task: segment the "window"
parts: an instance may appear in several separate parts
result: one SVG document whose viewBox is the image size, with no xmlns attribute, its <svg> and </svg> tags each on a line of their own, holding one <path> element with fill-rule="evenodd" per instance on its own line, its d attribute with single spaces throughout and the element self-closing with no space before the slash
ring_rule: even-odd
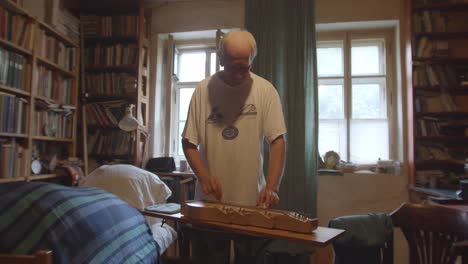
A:
<svg viewBox="0 0 468 264">
<path fill-rule="evenodd" d="M 320 38 L 317 44 L 319 111 L 319 151 L 322 156 L 328 151 L 332 150 L 338 152 L 342 160 L 362 164 L 375 164 L 378 159 L 390 159 L 392 155 L 390 130 L 392 125 L 393 108 L 391 102 L 392 91 L 391 87 L 390 52 L 387 48 L 390 41 L 389 34 L 354 34 L 350 32 L 337 34 L 331 37 Z"/>
<path fill-rule="evenodd" d="M 173 148 L 173 153 L 180 158 L 183 158 L 184 154 L 182 149 L 180 136 L 183 131 L 187 117 L 190 101 L 195 88 L 200 81 L 213 74 L 217 71 L 216 51 L 214 47 L 196 48 L 197 49 L 191 48 L 177 47 L 176 57 L 174 55 L 174 72 L 177 77 L 174 87 L 175 97 L 173 109 L 173 131 L 175 131 L 172 136 Z"/>
</svg>

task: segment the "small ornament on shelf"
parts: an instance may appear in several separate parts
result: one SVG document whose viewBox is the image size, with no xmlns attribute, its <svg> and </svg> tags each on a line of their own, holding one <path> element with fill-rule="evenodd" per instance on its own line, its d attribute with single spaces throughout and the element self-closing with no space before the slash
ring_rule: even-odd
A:
<svg viewBox="0 0 468 264">
<path fill-rule="evenodd" d="M 334 151 L 329 151 L 325 153 L 324 158 L 325 168 L 328 169 L 336 169 L 336 168 L 340 161 L 340 157 L 338 153 Z"/>
</svg>

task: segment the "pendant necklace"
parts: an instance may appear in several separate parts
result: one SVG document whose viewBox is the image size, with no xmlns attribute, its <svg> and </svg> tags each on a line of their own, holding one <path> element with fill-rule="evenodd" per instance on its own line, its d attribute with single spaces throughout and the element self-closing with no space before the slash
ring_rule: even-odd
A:
<svg viewBox="0 0 468 264">
<path fill-rule="evenodd" d="M 238 135 L 239 134 L 239 130 L 234 126 L 232 125 L 228 125 L 230 126 L 227 126 L 223 129 L 222 134 L 223 138 L 227 140 L 231 140 L 235 139 Z"/>
</svg>

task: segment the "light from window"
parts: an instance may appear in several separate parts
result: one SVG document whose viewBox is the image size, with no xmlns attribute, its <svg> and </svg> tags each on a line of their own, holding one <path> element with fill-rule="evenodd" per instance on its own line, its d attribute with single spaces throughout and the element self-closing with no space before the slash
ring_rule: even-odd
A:
<svg viewBox="0 0 468 264">
<path fill-rule="evenodd" d="M 176 111 L 172 114 L 172 118 L 173 129 L 176 133 L 171 133 L 171 140 L 175 141 L 173 152 L 175 155 L 182 156 L 184 155 L 181 143 L 180 136 L 183 131 L 187 117 L 191 98 L 197 84 L 210 75 L 216 73 L 216 53 L 212 47 L 208 47 L 205 49 L 179 49 L 178 56 L 173 58 L 176 60 L 175 64 L 178 65 L 178 75 L 179 79 L 174 86 L 177 100 L 174 100 L 174 106 Z"/>
<path fill-rule="evenodd" d="M 331 46 L 329 47 L 323 46 L 317 50 L 317 60 L 318 66 L 317 68 L 319 76 L 343 76 L 343 48 L 339 46 L 342 45 L 341 41 L 327 44 L 328 45 L 336 45 L 335 47 Z"/>
<path fill-rule="evenodd" d="M 179 55 L 179 64 L 178 62 L 179 69 L 178 74 L 179 72 L 179 82 L 196 82 L 201 80 L 205 78 L 205 72 L 206 52 L 184 52 Z"/>
<path fill-rule="evenodd" d="M 182 88 L 180 89 L 179 108 L 179 120 L 181 120 L 185 121 L 187 116 L 190 102 L 192 95 L 195 89 L 196 88 Z"/>
<path fill-rule="evenodd" d="M 352 90 L 352 118 L 357 119 L 365 119 L 386 118 L 386 111 L 385 102 L 381 99 L 385 97 L 385 88 L 379 83 L 371 83 L 365 84 L 353 83 Z"/>
<path fill-rule="evenodd" d="M 339 119 L 335 120 L 331 119 L 319 119 L 319 142 L 318 146 L 320 155 L 323 157 L 326 152 L 330 150 L 337 152 L 342 160 L 347 160 L 347 140 L 346 131 L 347 131 L 345 119 Z"/>
<path fill-rule="evenodd" d="M 344 104 L 344 96 L 343 83 L 342 79 L 330 79 L 328 80 L 320 80 L 318 90 L 319 98 L 318 102 L 319 106 L 319 150 L 333 150 L 341 154 L 342 159 L 346 158 L 346 146 L 346 126 Z"/>
<path fill-rule="evenodd" d="M 187 119 L 188 111 L 192 95 L 195 90 L 195 88 L 180 88 L 179 91 L 179 110 L 178 108 L 179 118 L 178 131 L 178 135 L 182 134 L 184 128 L 185 122 Z M 181 144 L 181 142 L 179 139 L 178 155 L 184 155 Z"/>
<path fill-rule="evenodd" d="M 389 122 L 387 114 L 387 76 L 385 70 L 384 39 L 353 39 L 349 41 L 342 40 L 318 42 L 317 51 L 318 68 L 317 66 L 319 85 L 318 89 L 319 119 L 319 152 L 322 156 L 328 151 L 332 150 L 338 152 L 342 160 L 363 164 L 376 163 L 379 158 L 384 159 L 389 159 Z M 345 54 L 351 58 L 345 59 Z"/>
<path fill-rule="evenodd" d="M 369 75 L 382 74 L 384 62 L 380 60 L 382 60 L 384 56 L 380 56 L 383 47 L 381 42 L 375 42 L 370 45 L 368 40 L 353 40 L 351 46 L 352 44 L 351 53 L 352 65 L 351 67 L 352 71 L 352 75 Z"/>
<path fill-rule="evenodd" d="M 214 75 L 212 74 L 216 73 L 216 56 L 217 56 L 215 52 L 212 52 L 210 56 L 211 56 L 210 63 L 211 64 L 210 67 L 210 75 Z"/>
<path fill-rule="evenodd" d="M 343 85 L 324 85 L 320 84 L 318 89 L 319 97 L 319 117 L 323 119 L 344 119 L 344 104 Z"/>
</svg>

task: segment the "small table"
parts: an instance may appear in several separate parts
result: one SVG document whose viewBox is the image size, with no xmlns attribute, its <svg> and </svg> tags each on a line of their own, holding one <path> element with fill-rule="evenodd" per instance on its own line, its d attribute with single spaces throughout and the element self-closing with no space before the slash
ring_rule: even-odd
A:
<svg viewBox="0 0 468 264">
<path fill-rule="evenodd" d="M 184 201 L 189 199 L 193 199 L 193 197 L 190 197 L 190 194 L 188 190 L 189 187 L 188 184 L 193 184 L 196 179 L 194 173 L 192 172 L 184 172 L 175 171 L 171 172 L 155 172 L 155 174 L 161 178 L 163 180 L 172 180 L 176 181 L 175 189 L 173 191 L 180 196 L 176 200 L 172 201 L 178 203 L 183 203 Z"/>
<path fill-rule="evenodd" d="M 282 230 L 232 224 L 228 224 L 224 223 L 207 221 L 196 221 L 183 216 L 181 213 L 169 214 L 154 212 L 143 210 L 142 214 L 147 216 L 161 218 L 165 220 L 172 220 L 178 223 L 183 223 L 190 224 L 197 226 L 218 229 L 226 233 L 230 233 L 255 237 L 265 238 L 270 240 L 275 239 L 283 239 L 307 244 L 313 247 L 323 247 L 329 244 L 343 234 L 345 230 L 323 227 L 319 227 L 311 233 L 300 233 Z M 181 256 L 188 259 L 188 252 L 189 248 L 187 243 L 181 246 Z"/>
</svg>

